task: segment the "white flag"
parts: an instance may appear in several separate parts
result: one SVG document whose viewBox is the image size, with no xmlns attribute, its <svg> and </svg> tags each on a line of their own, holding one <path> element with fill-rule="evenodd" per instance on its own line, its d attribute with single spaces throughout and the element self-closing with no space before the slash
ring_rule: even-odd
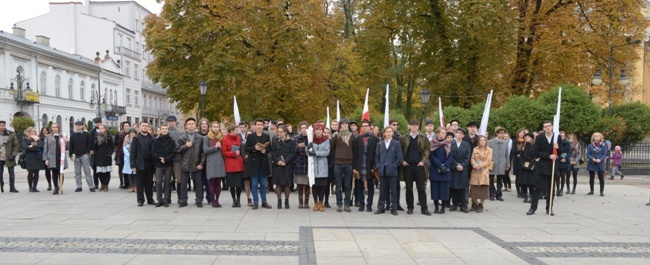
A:
<svg viewBox="0 0 650 265">
<path fill-rule="evenodd" d="M 327 107 L 327 117 L 325 127 L 329 129 L 330 129 L 330 116 L 329 107 Z"/>
<path fill-rule="evenodd" d="M 481 135 L 485 136 L 487 132 L 488 122 L 490 113 L 490 109 L 493 92 L 493 90 L 491 90 L 487 98 L 486 103 L 483 114 L 478 134 Z"/>
<path fill-rule="evenodd" d="M 234 96 L 234 115 L 235 125 L 237 125 L 238 126 L 241 121 L 240 112 L 239 114 L 238 105 L 236 100 L 236 96 Z"/>
<path fill-rule="evenodd" d="M 314 157 L 310 156 L 308 156 L 307 174 L 308 178 L 309 185 L 310 187 L 314 185 L 315 181 L 314 162 Z M 313 141 L 314 135 L 314 131 L 312 126 L 310 126 L 307 130 L 308 143 L 312 143 Z M 307 150 L 308 152 L 311 150 Z"/>
<path fill-rule="evenodd" d="M 385 103 L 384 124 L 384 128 L 389 126 L 389 86 L 387 83 L 386 88 Z"/>
<path fill-rule="evenodd" d="M 553 132 L 554 134 L 553 139 L 553 143 L 556 143 L 558 137 L 560 133 L 560 123 L 561 103 L 562 89 L 560 86 L 559 91 L 557 105 L 556 114 L 554 115 L 553 124 Z"/>
<path fill-rule="evenodd" d="M 339 100 L 337 100 L 337 111 L 336 115 L 337 113 L 336 120 L 338 122 L 340 122 L 340 111 Z"/>
<path fill-rule="evenodd" d="M 445 128 L 446 125 L 444 119 L 443 111 L 442 110 L 441 99 L 439 96 L 438 100 L 439 98 L 439 112 L 440 126 L 444 128 Z"/>
</svg>

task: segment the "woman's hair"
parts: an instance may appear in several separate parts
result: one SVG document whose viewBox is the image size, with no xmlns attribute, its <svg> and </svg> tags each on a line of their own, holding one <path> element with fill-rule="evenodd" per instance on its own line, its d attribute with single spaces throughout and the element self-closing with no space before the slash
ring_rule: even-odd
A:
<svg viewBox="0 0 650 265">
<path fill-rule="evenodd" d="M 288 133 L 288 129 L 287 129 L 286 125 L 281 125 L 276 128 L 279 130 L 281 129 L 283 132 Z"/>
<path fill-rule="evenodd" d="M 24 131 L 24 135 L 29 136 L 30 136 L 30 132 L 33 130 L 35 130 L 35 128 L 31 126 L 27 127 Z"/>
<path fill-rule="evenodd" d="M 593 133 L 593 134 L 591 138 L 591 142 L 594 142 L 595 138 L 597 135 L 600 136 L 600 141 L 603 142 L 604 142 L 604 140 L 603 136 L 600 132 L 597 132 Z"/>
<path fill-rule="evenodd" d="M 481 139 L 485 139 L 485 145 L 486 149 L 488 147 L 487 138 L 483 135 L 479 135 L 478 139 L 477 140 L 477 147 L 481 147 L 480 145 L 480 141 Z"/>
<path fill-rule="evenodd" d="M 230 133 L 234 130 L 238 129 L 238 126 L 233 124 L 233 125 L 228 126 L 227 131 L 229 133 Z"/>
<path fill-rule="evenodd" d="M 438 127 L 435 131 L 436 134 L 440 133 L 441 131 L 445 131 L 446 133 L 447 129 L 443 127 Z"/>
<path fill-rule="evenodd" d="M 58 133 L 61 134 L 61 126 L 57 123 L 52 123 L 51 127 L 50 125 L 51 131 L 51 133 L 53 133 L 53 129 L 55 125 L 58 129 Z"/>
<path fill-rule="evenodd" d="M 528 130 L 524 128 L 520 128 L 517 132 L 516 135 L 516 137 L 519 137 L 519 134 L 522 132 L 524 132 L 524 134 L 528 133 Z"/>
<path fill-rule="evenodd" d="M 47 127 L 43 127 L 40 132 L 39 135 L 40 138 L 44 138 L 45 136 L 45 134 L 43 134 L 43 130 L 46 130 L 47 132 L 47 134 L 51 134 L 52 132 L 51 128 Z"/>
<path fill-rule="evenodd" d="M 390 130 L 394 132 L 393 128 L 389 125 L 390 126 L 387 126 L 381 131 L 380 135 L 383 136 L 387 130 Z"/>
<path fill-rule="evenodd" d="M 131 134 L 127 134 L 124 139 L 123 145 L 124 144 L 130 144 L 132 140 L 132 139 L 130 135 Z"/>
</svg>

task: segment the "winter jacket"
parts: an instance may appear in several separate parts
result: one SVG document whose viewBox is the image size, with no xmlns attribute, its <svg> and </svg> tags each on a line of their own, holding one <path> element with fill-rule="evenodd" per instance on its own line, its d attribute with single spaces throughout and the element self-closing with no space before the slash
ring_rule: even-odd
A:
<svg viewBox="0 0 650 265">
<path fill-rule="evenodd" d="M 207 135 L 203 137 L 203 151 L 205 158 L 205 166 L 206 176 L 208 179 L 215 178 L 225 177 L 226 175 L 224 158 L 222 152 L 222 146 L 218 147 L 214 146 Z"/>
<path fill-rule="evenodd" d="M 201 171 L 197 167 L 203 164 L 204 160 L 202 148 L 203 146 L 203 137 L 197 132 L 194 133 L 194 137 L 192 141 L 192 147 L 188 147 L 187 143 L 189 140 L 189 134 L 190 133 L 186 132 L 178 139 L 177 144 L 176 152 L 181 155 L 181 164 L 183 172 L 194 172 Z"/>
<path fill-rule="evenodd" d="M 244 151 L 242 148 L 242 142 L 240 137 L 226 134 L 222 140 L 221 149 L 222 154 L 224 158 L 225 170 L 228 173 L 243 172 L 244 168 L 243 155 Z M 237 150 L 233 151 L 233 147 L 235 147 L 235 145 L 240 152 L 239 156 L 237 156 L 236 151 Z"/>
<path fill-rule="evenodd" d="M 173 166 L 173 161 L 175 157 L 176 153 L 175 151 L 176 147 L 176 142 L 168 135 L 162 135 L 155 139 L 154 139 L 151 145 L 151 149 L 152 159 L 154 163 L 154 168 L 168 168 Z M 164 164 L 160 161 L 159 157 L 162 157 L 165 163 Z"/>
</svg>

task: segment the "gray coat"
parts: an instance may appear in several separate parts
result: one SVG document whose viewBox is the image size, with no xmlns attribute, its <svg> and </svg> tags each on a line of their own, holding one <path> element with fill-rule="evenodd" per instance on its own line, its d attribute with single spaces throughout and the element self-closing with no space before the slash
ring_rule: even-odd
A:
<svg viewBox="0 0 650 265">
<path fill-rule="evenodd" d="M 48 168 L 55 168 L 57 167 L 57 163 L 61 163 L 55 158 L 57 158 L 56 149 L 58 143 L 55 140 L 55 136 L 54 138 L 53 134 L 50 134 L 46 136 L 44 144 L 43 161 L 49 160 L 50 162 Z M 66 158 L 64 158 L 64 168 L 62 169 L 67 169 L 68 167 L 68 162 Z M 57 161 L 54 164 L 53 161 Z"/>
<path fill-rule="evenodd" d="M 490 175 L 505 175 L 506 167 L 510 168 L 510 162 L 508 148 L 508 142 L 504 140 L 498 140 L 496 137 L 488 141 L 488 145 L 493 151 L 492 160 L 494 164 L 494 170 L 490 170 Z"/>
<path fill-rule="evenodd" d="M 176 152 L 181 155 L 181 168 L 182 172 L 201 172 L 197 168 L 198 165 L 202 165 L 204 161 L 203 152 L 202 153 L 203 145 L 203 139 L 201 135 L 197 132 L 195 132 L 192 143 L 192 147 L 187 147 L 186 143 L 189 139 L 188 132 L 185 132 L 179 139 L 177 142 Z"/>
<path fill-rule="evenodd" d="M 462 140 L 459 148 L 455 140 L 451 144 L 451 152 L 453 160 L 451 166 L 450 170 L 452 174 L 451 188 L 458 189 L 465 189 L 469 187 L 469 168 L 472 152 L 471 146 L 469 142 Z M 457 168 L 458 164 L 463 167 L 463 171 L 458 171 Z"/>
<path fill-rule="evenodd" d="M 222 153 L 221 147 L 217 148 L 214 145 L 210 146 L 210 140 L 207 135 L 203 137 L 203 152 L 205 156 L 205 164 L 206 176 L 208 179 L 217 178 L 222 178 L 226 176 L 224 160 Z"/>
<path fill-rule="evenodd" d="M 178 124 L 177 126 L 173 128 L 169 128 L 169 132 L 168 133 L 169 135 L 176 144 L 178 148 L 178 141 L 180 137 L 185 133 L 179 129 L 178 128 Z M 178 153 L 177 153 L 174 159 L 174 162 L 176 162 L 180 161 L 181 157 L 182 156 Z"/>
<path fill-rule="evenodd" d="M 328 158 L 330 151 L 330 140 L 328 139 L 323 142 L 323 143 L 319 144 L 313 143 L 313 150 L 316 154 L 314 162 L 314 166 L 315 178 L 328 178 Z"/>
</svg>

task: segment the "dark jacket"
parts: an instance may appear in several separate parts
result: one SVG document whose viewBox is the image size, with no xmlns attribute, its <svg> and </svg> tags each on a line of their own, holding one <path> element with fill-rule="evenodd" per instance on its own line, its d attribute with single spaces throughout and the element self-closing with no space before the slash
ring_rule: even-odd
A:
<svg viewBox="0 0 650 265">
<path fill-rule="evenodd" d="M 426 135 L 422 134 L 423 133 L 418 133 L 417 143 L 418 151 L 422 157 L 421 161 L 425 167 L 426 166 L 430 151 L 430 143 Z M 402 135 L 399 141 L 401 146 L 404 161 L 406 161 L 407 157 L 408 148 L 411 143 L 411 136 L 409 131 L 409 133 Z M 401 166 L 400 171 L 400 180 L 404 180 L 403 172 L 403 168 Z"/>
<path fill-rule="evenodd" d="M 176 148 L 176 142 L 168 135 L 162 135 L 152 141 L 151 148 L 152 159 L 154 162 L 154 167 L 159 168 L 168 168 L 173 166 L 173 160 L 176 154 L 175 150 Z M 161 157 L 164 159 L 165 163 L 161 163 L 160 158 Z"/>
<path fill-rule="evenodd" d="M 557 170 L 557 162 L 555 169 L 552 168 L 553 162 L 550 157 L 553 153 L 553 144 L 548 141 L 545 134 L 541 134 L 536 137 L 534 147 L 536 151 L 537 155 L 540 159 L 535 167 L 538 176 L 541 175 L 551 176 L 552 170 Z M 559 149 L 556 154 L 560 154 L 564 152 L 562 143 L 560 144 L 561 139 L 558 137 L 557 141 Z M 555 173 L 558 174 L 558 172 Z"/>
<path fill-rule="evenodd" d="M 384 139 L 379 141 L 376 147 L 375 154 L 375 163 L 378 169 L 380 176 L 398 177 L 399 171 L 399 167 L 403 160 L 403 157 L 401 147 L 398 141 L 391 139 L 387 149 Z"/>
<path fill-rule="evenodd" d="M 307 175 L 307 162 L 308 158 L 307 151 L 308 140 L 307 136 L 303 136 L 299 134 L 292 139 L 295 144 L 295 154 L 296 156 L 294 170 L 294 174 L 299 175 Z M 299 146 L 301 143 L 303 146 Z"/>
<path fill-rule="evenodd" d="M 514 142 L 513 140 L 513 145 L 510 154 L 510 159 L 512 168 L 511 173 L 512 171 L 513 175 L 518 176 L 522 165 L 521 158 L 522 151 L 521 150 L 524 145 L 524 143 Z"/>
<path fill-rule="evenodd" d="M 570 168 L 571 164 L 570 165 L 571 159 L 571 146 L 567 138 L 563 138 L 560 142 L 561 148 L 563 151 L 562 153 L 558 153 L 558 157 L 556 163 L 557 164 L 559 169 L 564 169 L 568 170 Z M 561 162 L 563 158 L 565 162 Z"/>
<path fill-rule="evenodd" d="M 274 176 L 293 176 L 294 172 L 294 165 L 296 158 L 296 143 L 291 139 L 287 136 L 285 139 L 281 139 L 277 138 L 273 139 L 272 144 L 272 163 L 274 168 L 273 173 Z M 287 164 L 284 167 L 277 164 L 281 161 L 283 161 Z"/>
<path fill-rule="evenodd" d="M 446 154 L 444 147 L 439 147 L 434 151 L 430 152 L 429 159 L 431 164 L 429 171 L 429 179 L 432 181 L 451 181 L 451 165 L 453 161 L 452 153 Z M 440 173 L 439 170 L 443 164 L 449 170 L 445 173 Z"/>
<path fill-rule="evenodd" d="M 245 147 L 246 153 L 248 156 L 245 166 L 245 174 L 248 176 L 258 176 L 258 171 L 261 166 L 263 176 L 268 176 L 270 173 L 269 163 L 267 154 L 271 151 L 270 137 L 268 133 L 263 132 L 261 136 L 257 136 L 257 132 L 255 132 L 247 136 Z M 264 155 L 259 151 L 255 149 L 255 145 L 258 143 L 264 144 L 269 143 L 265 150 L 266 150 Z"/>
<path fill-rule="evenodd" d="M 26 166 L 25 170 L 39 170 L 43 169 L 44 165 L 41 152 L 41 148 L 43 147 L 43 142 L 39 139 L 33 146 L 32 139 L 27 136 L 23 136 L 22 143 L 22 148 L 25 156 Z"/>
<path fill-rule="evenodd" d="M 380 139 L 370 133 L 362 134 L 355 139 L 356 147 L 355 145 L 354 152 L 353 169 L 357 170 L 361 174 L 363 160 L 364 150 L 366 153 L 366 161 L 365 159 L 366 167 L 366 178 L 371 181 L 375 177 L 370 173 L 371 169 L 376 168 L 375 161 L 375 155 L 376 147 Z M 364 145 L 364 138 L 368 137 L 367 142 L 365 147 Z"/>
<path fill-rule="evenodd" d="M 190 133 L 186 132 L 178 139 L 177 144 L 176 152 L 181 155 L 181 164 L 183 172 L 195 172 L 199 171 L 196 166 L 202 165 L 204 161 L 203 152 L 203 137 L 197 132 L 194 133 L 194 137 L 192 141 L 192 147 L 188 147 L 186 143 L 189 141 L 189 134 Z"/>
<path fill-rule="evenodd" d="M 459 147 L 455 140 L 451 142 L 451 154 L 453 160 L 449 169 L 452 173 L 451 188 L 458 189 L 465 189 L 469 187 L 469 168 L 472 152 L 471 146 L 469 142 L 462 140 Z M 463 167 L 463 171 L 458 171 L 457 168 L 458 164 Z"/>
<path fill-rule="evenodd" d="M 69 151 L 68 155 L 72 157 L 73 153 L 76 157 L 80 157 L 89 153 L 93 142 L 91 137 L 88 132 L 83 131 L 81 132 L 73 132 L 70 137 L 69 147 Z"/>
<path fill-rule="evenodd" d="M 352 165 L 354 161 L 354 157 L 353 157 L 355 145 L 355 137 L 350 131 L 348 140 L 346 144 L 346 142 L 339 131 L 338 133 L 334 133 L 331 139 L 331 151 L 334 155 L 334 163 L 337 165 Z"/>
<path fill-rule="evenodd" d="M 128 133 L 126 132 L 120 132 L 115 136 L 116 154 L 116 160 L 118 161 L 118 165 L 123 164 L 124 153 L 123 152 L 123 143 L 125 138 Z"/>
<path fill-rule="evenodd" d="M 8 140 L 6 144 L 4 144 L 5 152 L 5 159 L 2 159 L 6 162 L 5 165 L 7 167 L 15 167 L 16 163 L 16 157 L 18 153 L 19 143 L 15 134 L 13 131 L 5 130 L 5 132 L 0 134 L 0 141 L 5 141 L 2 139 L 6 136 Z M 4 143 L 0 142 L 0 146 Z"/>
<path fill-rule="evenodd" d="M 100 145 L 97 138 L 98 134 L 96 136 L 93 140 L 93 145 L 91 150 L 94 151 L 93 160 L 94 158 L 94 166 L 112 166 L 112 155 L 115 149 L 115 145 L 113 141 L 113 137 L 111 137 L 107 132 L 105 142 Z"/>
<path fill-rule="evenodd" d="M 139 170 L 144 170 L 148 167 L 151 167 L 153 165 L 153 161 L 151 153 L 151 145 L 154 139 L 150 134 L 145 135 L 138 133 L 132 140 L 130 147 L 130 166 Z"/>
<path fill-rule="evenodd" d="M 522 148 L 519 152 L 519 159 L 516 160 L 518 163 L 517 167 L 519 168 L 517 177 L 516 178 L 516 184 L 521 185 L 536 185 L 536 178 L 537 156 L 537 152 L 534 148 L 534 145 L 530 143 L 525 143 Z"/>
</svg>

